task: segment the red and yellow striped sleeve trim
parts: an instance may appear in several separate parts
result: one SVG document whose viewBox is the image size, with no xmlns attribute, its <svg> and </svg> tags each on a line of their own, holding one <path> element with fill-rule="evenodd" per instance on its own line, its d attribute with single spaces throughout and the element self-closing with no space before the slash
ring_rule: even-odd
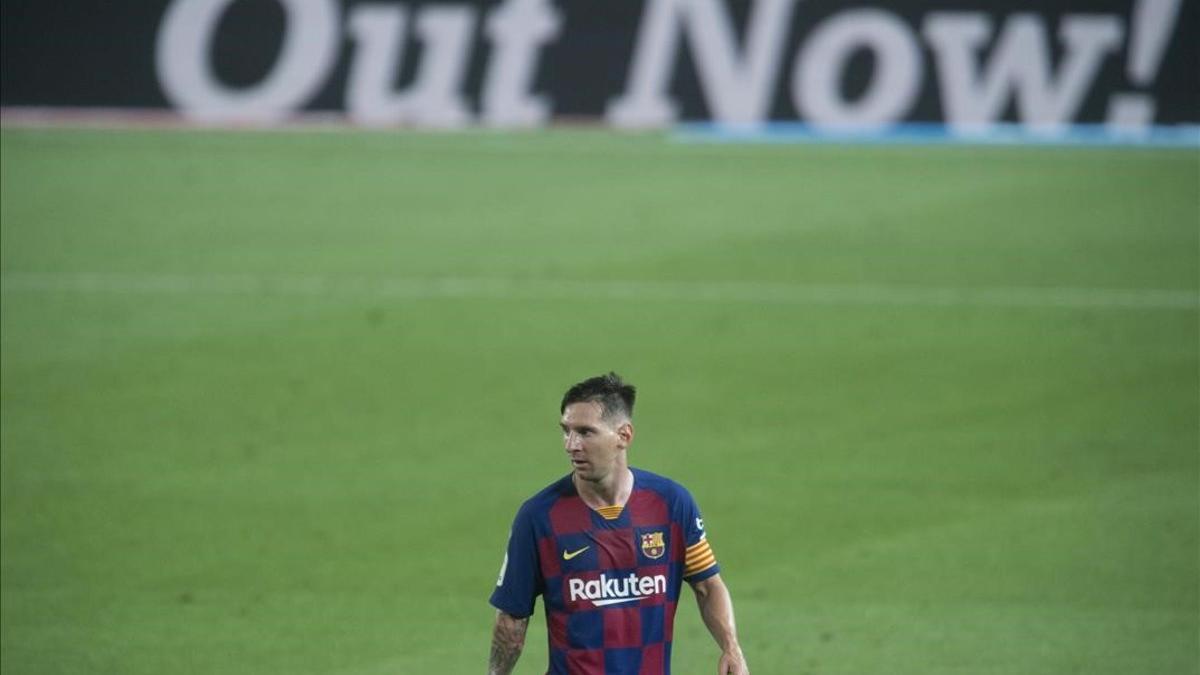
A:
<svg viewBox="0 0 1200 675">
<path fill-rule="evenodd" d="M 683 575 L 685 578 L 702 572 L 716 565 L 716 559 L 707 540 L 703 539 L 685 550 L 685 566 Z"/>
</svg>

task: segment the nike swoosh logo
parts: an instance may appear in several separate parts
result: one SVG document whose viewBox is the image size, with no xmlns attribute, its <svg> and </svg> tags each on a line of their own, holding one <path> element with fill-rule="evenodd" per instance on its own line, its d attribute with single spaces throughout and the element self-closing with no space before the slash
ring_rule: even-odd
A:
<svg viewBox="0 0 1200 675">
<path fill-rule="evenodd" d="M 570 560 L 575 557 L 582 553 L 590 548 L 590 545 L 582 548 L 573 552 L 569 552 L 564 550 L 562 555 L 564 560 Z"/>
</svg>

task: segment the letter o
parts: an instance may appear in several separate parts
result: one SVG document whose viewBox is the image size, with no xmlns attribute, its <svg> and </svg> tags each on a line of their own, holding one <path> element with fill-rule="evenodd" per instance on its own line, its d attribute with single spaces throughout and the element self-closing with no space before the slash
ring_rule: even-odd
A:
<svg viewBox="0 0 1200 675">
<path fill-rule="evenodd" d="M 900 119 L 911 107 L 918 93 L 921 75 L 921 55 L 911 30 L 892 14 L 881 10 L 866 9 L 845 12 L 823 23 L 805 43 L 794 66 L 792 81 L 792 102 L 804 118 L 816 126 L 879 128 Z M 875 67 L 872 79 L 863 95 L 855 101 L 845 100 L 840 90 L 840 81 L 848 60 L 854 52 L 863 48 L 871 50 L 875 56 Z"/>
<path fill-rule="evenodd" d="M 164 14 L 156 46 L 156 70 L 166 98 L 187 116 L 200 121 L 243 121 L 264 122 L 277 121 L 315 95 L 336 58 L 340 16 L 336 0 L 278 0 L 285 10 L 286 22 L 281 52 L 273 69 L 261 82 L 249 88 L 235 89 L 226 86 L 216 79 L 209 64 L 211 42 L 222 14 L 235 0 L 174 0 Z"/>
</svg>

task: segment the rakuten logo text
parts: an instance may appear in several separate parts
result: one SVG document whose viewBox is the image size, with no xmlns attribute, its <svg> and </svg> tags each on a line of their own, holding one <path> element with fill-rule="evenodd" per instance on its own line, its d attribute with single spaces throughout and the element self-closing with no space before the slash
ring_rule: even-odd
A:
<svg viewBox="0 0 1200 675">
<path fill-rule="evenodd" d="M 595 606 L 601 606 L 636 601 L 648 596 L 666 592 L 667 582 L 665 575 L 644 576 L 640 577 L 633 573 L 623 577 L 613 577 L 603 574 L 597 580 L 569 579 L 568 583 L 570 599 L 573 603 L 582 600 L 591 600 Z"/>
</svg>

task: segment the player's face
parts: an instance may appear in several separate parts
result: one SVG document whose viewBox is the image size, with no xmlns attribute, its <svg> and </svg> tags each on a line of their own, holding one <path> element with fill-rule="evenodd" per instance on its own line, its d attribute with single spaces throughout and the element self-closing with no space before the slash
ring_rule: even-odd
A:
<svg viewBox="0 0 1200 675">
<path fill-rule="evenodd" d="M 602 405 L 594 402 L 581 402 L 568 405 L 560 420 L 566 452 L 576 476 L 583 480 L 602 481 L 625 466 L 625 452 L 632 438 L 632 425 L 627 421 L 619 420 L 605 421 L 602 416 Z"/>
</svg>

